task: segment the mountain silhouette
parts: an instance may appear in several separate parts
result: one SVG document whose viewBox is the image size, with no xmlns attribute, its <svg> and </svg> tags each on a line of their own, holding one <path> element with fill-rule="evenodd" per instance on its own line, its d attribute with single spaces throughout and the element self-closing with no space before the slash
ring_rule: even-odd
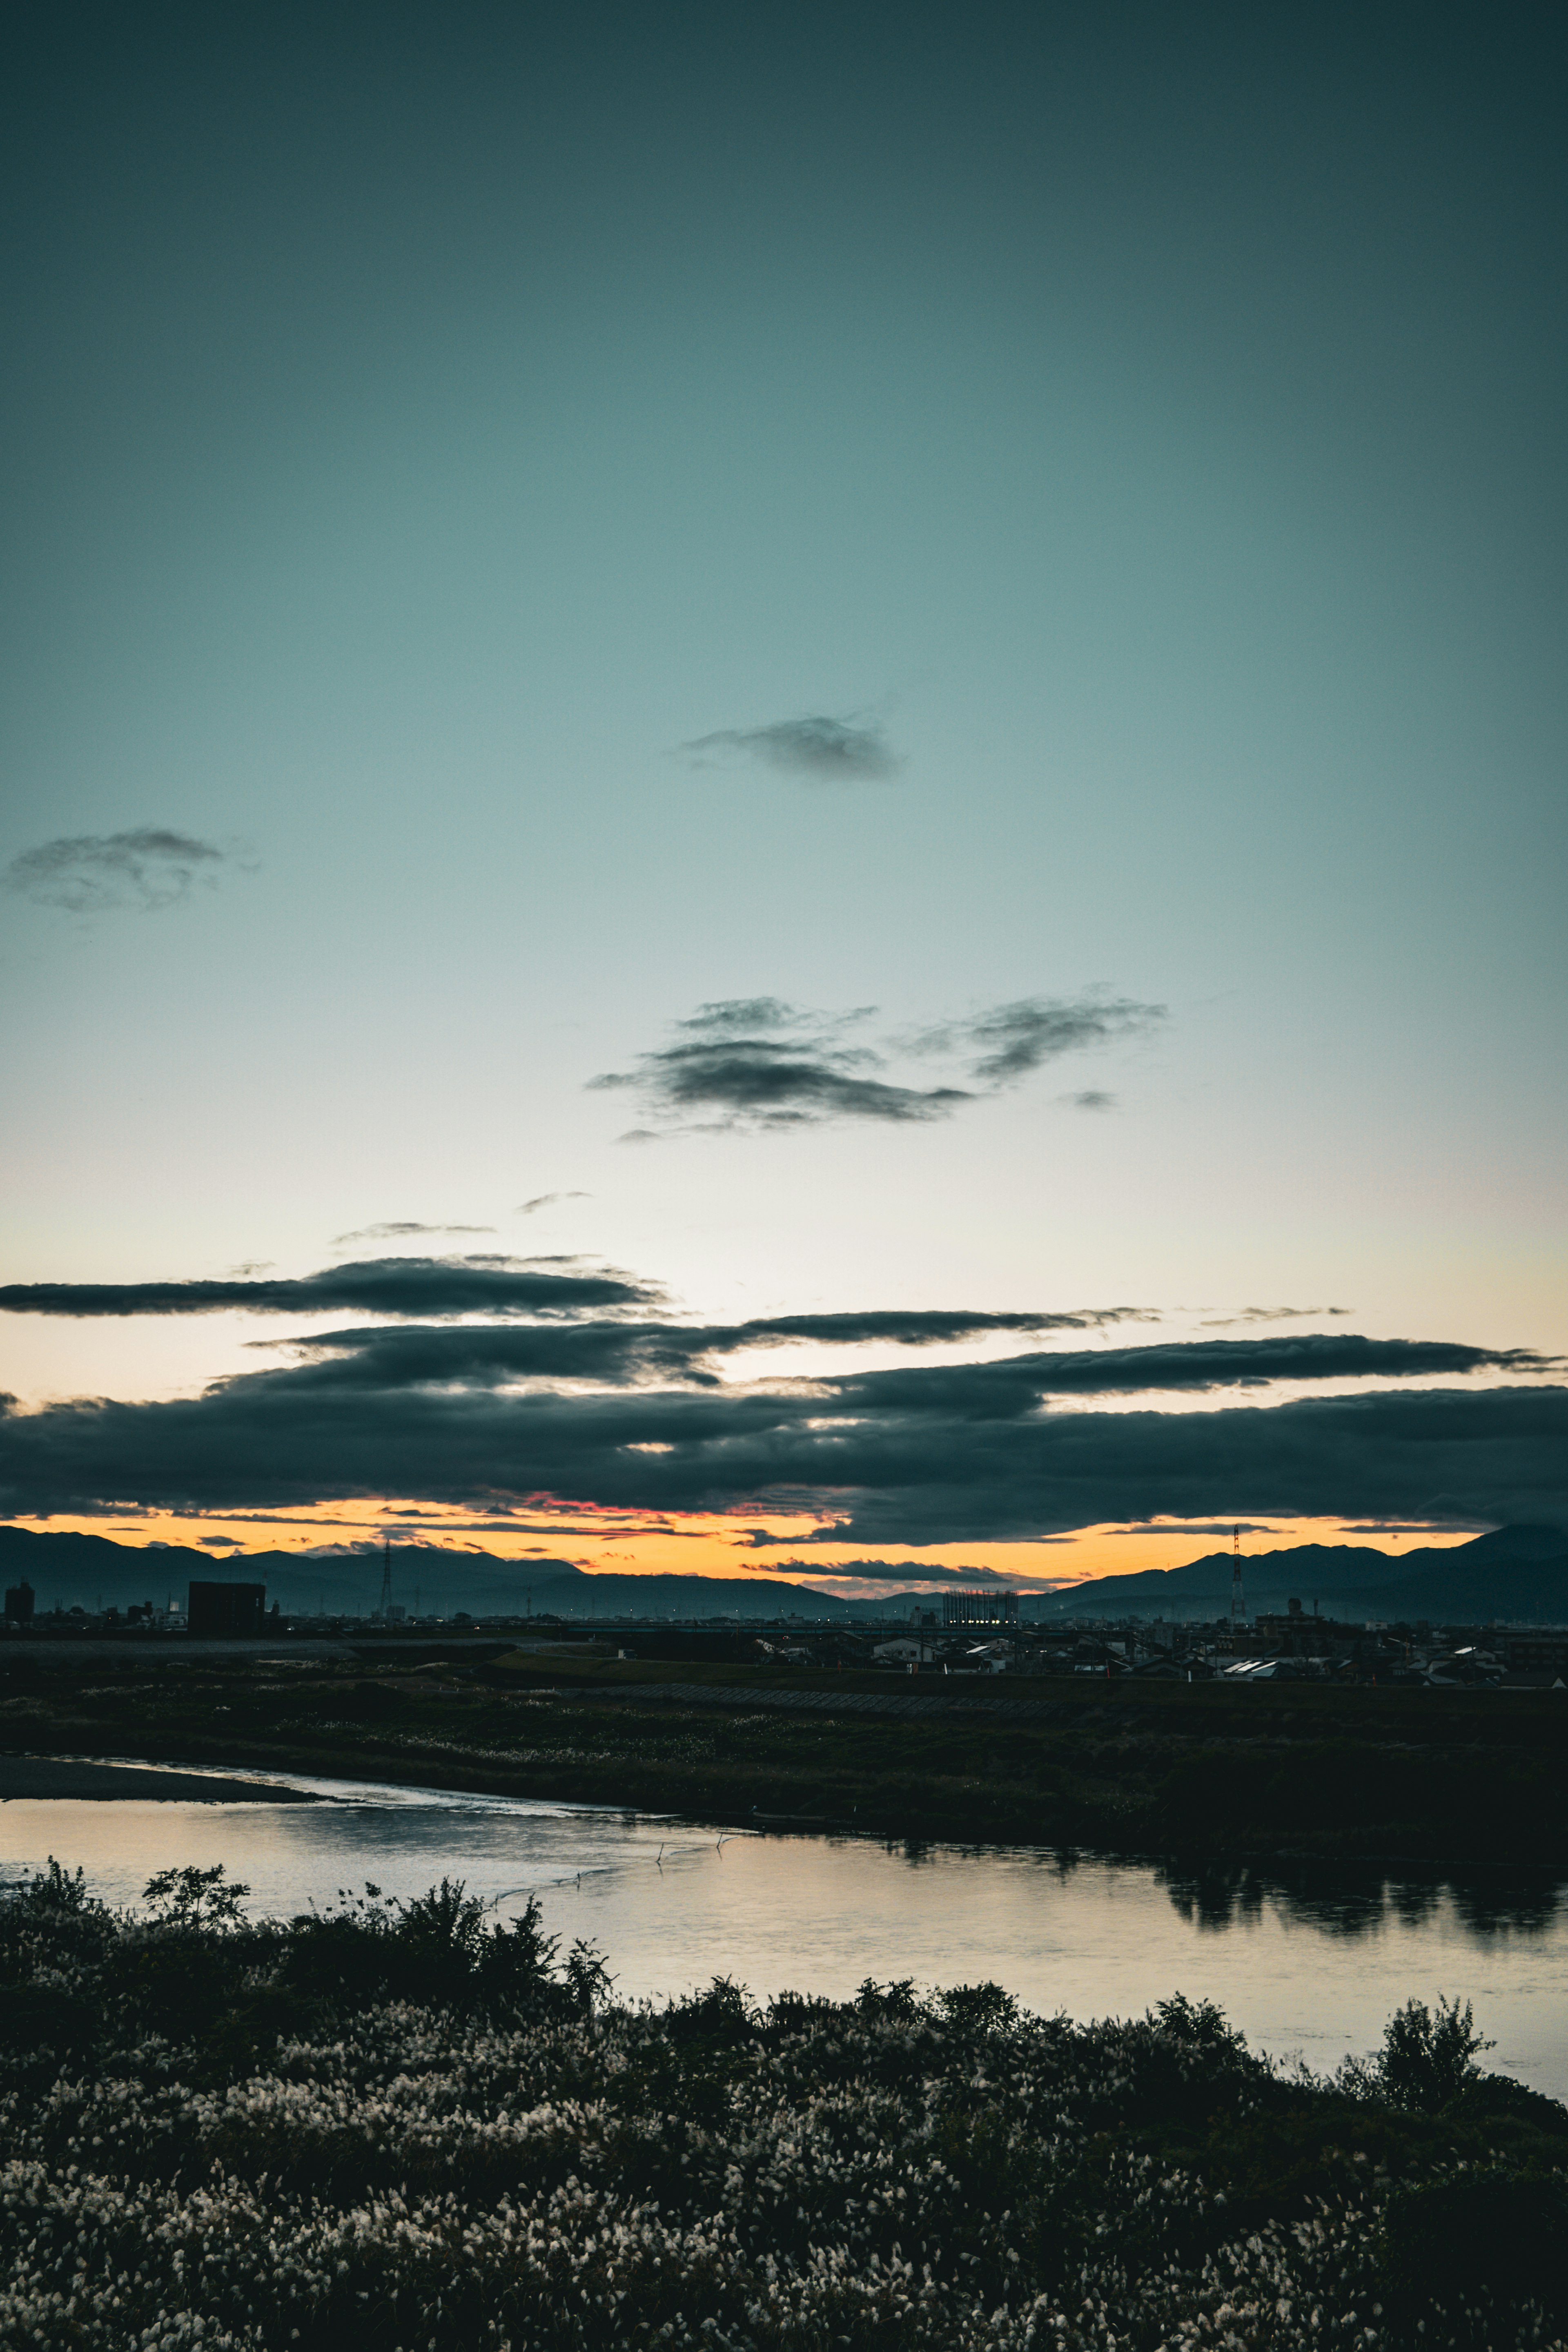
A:
<svg viewBox="0 0 1568 2352">
<path fill-rule="evenodd" d="M 1327 1617 L 1568 1622 L 1568 1539 L 1561 1530 L 1536 1525 L 1499 1528 L 1455 1547 L 1422 1547 L 1399 1555 L 1365 1546 L 1302 1545 L 1241 1556 L 1247 1615 L 1282 1612 L 1292 1597 Z M 1089 1580 L 1033 1601 L 1028 1612 L 1038 1621 L 1084 1615 L 1194 1620 L 1228 1613 L 1234 1562 L 1230 1551 L 1216 1551 L 1168 1570 L 1150 1570 Z"/>
<path fill-rule="evenodd" d="M 369 1616 L 379 1605 L 382 1569 L 381 1545 L 305 1553 L 277 1549 L 235 1555 L 191 1547 L 128 1545 L 98 1536 L 0 1526 L 0 1579 L 7 1587 L 26 1579 L 34 1588 L 37 1609 L 120 1607 L 172 1598 L 183 1606 L 189 1582 L 195 1580 L 260 1581 L 284 1613 Z M 580 1619 L 632 1614 L 683 1618 L 711 1615 L 846 1617 L 854 1612 L 845 1601 L 778 1578 L 591 1574 L 562 1559 L 511 1559 L 484 1552 L 395 1542 L 391 1548 L 393 1601 L 413 1614 L 417 1591 L 421 1614 L 517 1615 L 551 1613 Z"/>
<path fill-rule="evenodd" d="M 1302 1545 L 1242 1556 L 1247 1615 L 1284 1612 L 1291 1597 L 1329 1618 L 1568 1623 L 1568 1538 L 1553 1528 L 1521 1526 L 1494 1530 L 1457 1547 L 1422 1547 L 1399 1555 L 1364 1545 Z M 494 1554 L 411 1543 L 392 1546 L 393 1602 L 429 1615 L 557 1615 L 574 1619 L 804 1616 L 808 1618 L 905 1617 L 915 1607 L 940 1611 L 940 1592 L 904 1591 L 877 1599 L 850 1600 L 786 1579 L 590 1573 L 563 1559 L 507 1559 Z M 261 1580 L 284 1613 L 367 1617 L 379 1606 L 382 1557 L 380 1545 L 232 1554 L 193 1547 L 128 1545 L 93 1535 L 0 1527 L 0 1582 L 32 1584 L 37 1610 L 183 1601 L 191 1580 Z M 1039 1623 L 1080 1617 L 1204 1620 L 1228 1614 L 1232 1555 L 1221 1549 L 1174 1568 L 1101 1578 L 1021 1600 L 1020 1616 Z"/>
</svg>

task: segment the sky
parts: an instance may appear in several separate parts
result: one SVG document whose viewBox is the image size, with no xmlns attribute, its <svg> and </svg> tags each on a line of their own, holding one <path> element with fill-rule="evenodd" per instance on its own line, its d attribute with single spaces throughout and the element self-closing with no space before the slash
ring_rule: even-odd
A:
<svg viewBox="0 0 1568 2352">
<path fill-rule="evenodd" d="M 5 1103 L 0 1306 L 0 1514 L 138 1540 L 365 1541 L 384 1523 L 591 1565 L 866 1576 L 988 1566 L 1026 1583 L 1186 1559 L 1241 1521 L 1250 1539 L 1453 1540 L 1513 1520 L 1568 1524 L 1564 1133 L 1564 30 L 1552 8 L 799 5 L 14 8 L 1 31 L 0 1085 Z"/>
</svg>

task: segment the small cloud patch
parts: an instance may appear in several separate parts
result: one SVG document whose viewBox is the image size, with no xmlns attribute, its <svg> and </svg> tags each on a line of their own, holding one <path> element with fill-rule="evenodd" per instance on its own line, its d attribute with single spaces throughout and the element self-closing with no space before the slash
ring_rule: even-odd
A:
<svg viewBox="0 0 1568 2352">
<path fill-rule="evenodd" d="M 1167 1017 L 1166 1006 L 1114 997 L 1097 986 L 1071 998 L 1033 997 L 1005 1003 L 917 1034 L 909 1041 L 915 1050 L 927 1053 L 964 1053 L 971 1056 L 970 1075 L 978 1085 L 992 1088 L 1008 1086 L 1069 1053 L 1128 1042 L 1156 1030 Z M 1108 1101 L 1077 1097 L 1080 1108 L 1104 1108 Z"/>
<path fill-rule="evenodd" d="M 845 1034 L 864 1013 L 833 1016 L 807 1013 L 770 997 L 709 1003 L 677 1025 L 674 1044 L 642 1055 L 630 1071 L 601 1074 L 590 1083 L 595 1089 L 633 1088 L 685 1132 L 745 1129 L 756 1130 L 791 1129 L 846 1118 L 906 1123 L 943 1117 L 969 1097 L 956 1087 L 916 1088 L 881 1077 L 883 1057 L 871 1046 L 847 1042 Z M 654 1131 L 640 1128 L 622 1139 L 646 1141 Z"/>
<path fill-rule="evenodd" d="M 1198 1326 L 1203 1328 L 1227 1328 L 1298 1319 L 1313 1319 L 1345 1317 L 1352 1311 L 1342 1307 L 1302 1308 L 1285 1307 L 1270 1309 L 1249 1306 L 1223 1318 L 1207 1318 Z"/>
<path fill-rule="evenodd" d="M 197 883 L 214 885 L 230 854 L 212 844 L 167 828 L 141 827 L 112 835 L 61 837 L 25 852 L 13 860 L 4 877 L 8 889 L 37 904 L 79 915 L 131 909 L 151 912 L 183 901 Z"/>
<path fill-rule="evenodd" d="M 697 765 L 714 764 L 727 758 L 747 757 L 812 781 L 848 782 L 887 780 L 903 766 L 876 725 L 861 725 L 822 715 L 810 715 L 748 729 L 722 729 L 686 742 L 679 748 Z"/>
<path fill-rule="evenodd" d="M 428 1235 L 476 1235 L 495 1234 L 495 1226 L 463 1224 L 431 1224 L 414 1221 L 388 1221 L 337 1235 L 334 1239 L 334 1247 L 369 1240 L 383 1240 Z"/>
</svg>

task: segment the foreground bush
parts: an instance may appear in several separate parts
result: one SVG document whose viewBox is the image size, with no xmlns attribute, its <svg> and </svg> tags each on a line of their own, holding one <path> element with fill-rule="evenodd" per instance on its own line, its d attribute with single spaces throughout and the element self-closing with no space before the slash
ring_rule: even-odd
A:
<svg viewBox="0 0 1568 2352">
<path fill-rule="evenodd" d="M 692 2345 L 724 2352 L 891 2347 L 1529 2346 L 1563 2343 L 1568 2113 L 1479 2068 L 1469 2011 L 1407 2007 L 1393 2023 L 1382 2057 L 1328 2083 L 1285 2077 L 1249 2053 L 1214 2008 L 1173 1999 L 1142 2020 L 1085 2026 L 1026 2015 L 994 1985 L 918 1998 L 908 1984 L 866 1985 L 850 2004 L 786 1997 L 759 2011 L 729 1982 L 661 2010 L 615 2004 L 598 1957 L 579 1945 L 562 1962 L 532 1909 L 500 1935 L 458 1885 L 401 1907 L 376 1896 L 290 1924 L 247 1925 L 219 1873 L 155 1880 L 151 1918 L 110 1915 L 54 1868 L 0 1906 L 1 2336 L 41 2347 L 304 2347 L 304 2352 Z"/>
</svg>

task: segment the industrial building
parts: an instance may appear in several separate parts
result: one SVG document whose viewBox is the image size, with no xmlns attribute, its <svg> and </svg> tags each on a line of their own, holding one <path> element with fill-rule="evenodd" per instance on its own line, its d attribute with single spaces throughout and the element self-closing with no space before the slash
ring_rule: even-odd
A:
<svg viewBox="0 0 1568 2352">
<path fill-rule="evenodd" d="M 969 1591 L 943 1595 L 943 1625 L 947 1630 L 1000 1626 L 1016 1628 L 1019 1622 L 1019 1597 L 1016 1593 L 981 1591 Z"/>
</svg>

